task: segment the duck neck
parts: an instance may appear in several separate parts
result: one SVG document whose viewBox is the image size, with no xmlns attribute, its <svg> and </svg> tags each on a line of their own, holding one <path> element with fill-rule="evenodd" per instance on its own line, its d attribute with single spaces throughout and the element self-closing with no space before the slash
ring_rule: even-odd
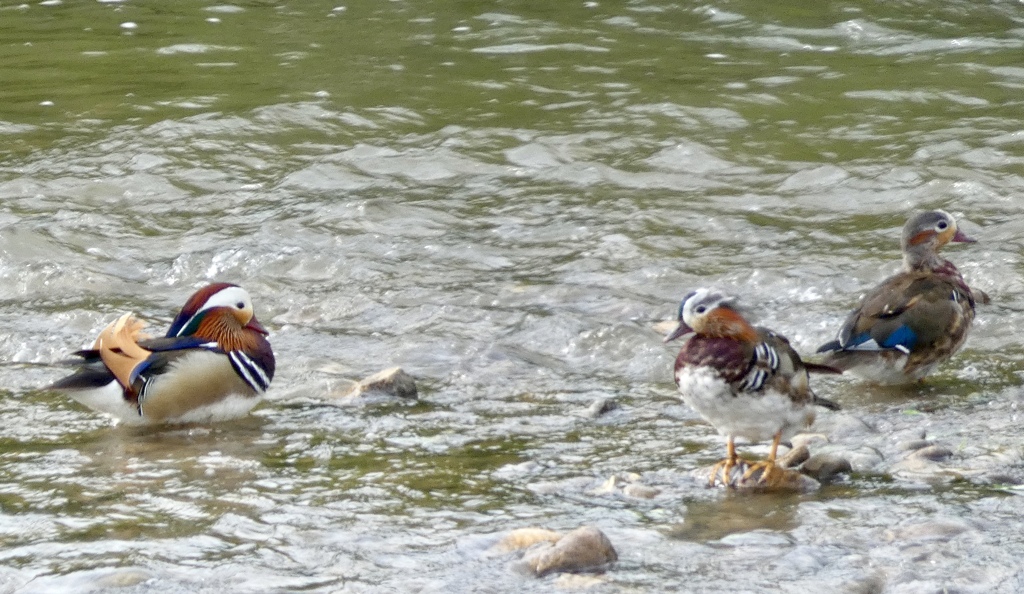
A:
<svg viewBox="0 0 1024 594">
<path fill-rule="evenodd" d="M 921 271 L 933 271 L 944 266 L 947 262 L 945 259 L 941 258 L 935 250 L 931 249 L 911 249 L 904 252 L 903 265 L 904 270 L 908 272 Z"/>
</svg>

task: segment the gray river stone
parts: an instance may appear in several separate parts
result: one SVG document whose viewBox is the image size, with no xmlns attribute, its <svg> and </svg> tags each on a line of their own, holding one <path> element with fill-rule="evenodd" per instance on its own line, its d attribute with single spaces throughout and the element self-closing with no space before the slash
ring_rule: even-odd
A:
<svg viewBox="0 0 1024 594">
<path fill-rule="evenodd" d="M 552 545 L 561 539 L 563 535 L 556 531 L 540 528 L 523 528 L 511 531 L 495 544 L 486 551 L 486 555 L 502 554 L 526 549 L 540 543 L 547 543 Z"/>
<path fill-rule="evenodd" d="M 800 471 L 814 478 L 820 482 L 829 482 L 838 475 L 851 472 L 852 468 L 851 463 L 845 458 L 838 454 L 826 452 L 813 455 L 801 465 Z"/>
<path fill-rule="evenodd" d="M 587 409 L 586 413 L 587 417 L 596 418 L 619 408 L 619 404 L 614 400 L 610 398 L 599 398 L 592 403 Z"/>
<path fill-rule="evenodd" d="M 567 534 L 552 545 L 541 545 L 528 551 L 522 561 L 536 576 L 541 577 L 553 573 L 588 571 L 597 570 L 618 559 L 618 555 L 608 538 L 598 528 L 591 526 L 584 526 Z"/>
<path fill-rule="evenodd" d="M 354 398 L 371 393 L 380 393 L 407 399 L 417 399 L 418 391 L 414 378 L 399 367 L 392 367 L 367 377 L 360 381 L 340 398 Z"/>
<path fill-rule="evenodd" d="M 949 448 L 943 445 L 939 445 L 928 445 L 919 449 L 914 450 L 911 455 L 914 457 L 921 458 L 937 462 L 945 460 L 953 456 L 953 451 Z"/>
<path fill-rule="evenodd" d="M 810 451 L 806 445 L 799 445 L 790 450 L 778 458 L 778 464 L 784 468 L 794 468 L 799 466 L 810 457 Z"/>
</svg>

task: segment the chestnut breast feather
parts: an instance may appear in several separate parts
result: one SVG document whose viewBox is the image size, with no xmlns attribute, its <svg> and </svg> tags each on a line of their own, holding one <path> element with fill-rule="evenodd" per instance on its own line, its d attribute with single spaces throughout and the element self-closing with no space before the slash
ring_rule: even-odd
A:
<svg viewBox="0 0 1024 594">
<path fill-rule="evenodd" d="M 753 346 L 730 338 L 716 338 L 697 335 L 692 337 L 685 343 L 676 360 L 675 368 L 677 372 L 684 367 L 709 367 L 715 369 L 725 382 L 732 383 L 742 380 L 750 369 L 753 356 Z"/>
</svg>

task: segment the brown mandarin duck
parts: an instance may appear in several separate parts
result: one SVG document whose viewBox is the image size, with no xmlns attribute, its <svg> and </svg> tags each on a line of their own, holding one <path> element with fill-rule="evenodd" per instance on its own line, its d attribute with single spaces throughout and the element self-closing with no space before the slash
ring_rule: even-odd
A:
<svg viewBox="0 0 1024 594">
<path fill-rule="evenodd" d="M 152 338 L 141 334 L 142 322 L 127 313 L 103 330 L 91 349 L 76 352 L 82 361 L 77 372 L 52 384 L 49 388 L 64 392 L 90 408 L 111 415 L 128 424 L 187 423 L 220 421 L 243 416 L 258 403 L 274 375 L 275 359 L 264 328 L 255 318 L 249 294 L 243 288 L 227 283 L 214 283 L 197 291 L 187 302 L 163 338 Z"/>
<path fill-rule="evenodd" d="M 848 316 L 836 339 L 821 346 L 817 351 L 827 353 L 824 363 L 868 380 L 886 384 L 910 383 L 922 379 L 963 346 L 974 319 L 976 302 L 988 303 L 989 298 L 983 291 L 970 289 L 954 264 L 938 256 L 938 249 L 950 242 L 975 242 L 958 228 L 954 218 L 946 211 L 936 210 L 917 214 L 905 224 L 902 236 L 903 268 L 866 294 L 857 309 Z"/>
<path fill-rule="evenodd" d="M 720 470 L 723 484 L 732 485 L 731 471 L 740 463 L 733 439 L 740 437 L 754 442 L 771 440 L 771 449 L 767 461 L 754 464 L 743 461 L 748 467 L 738 483 L 761 473 L 755 482 L 766 487 L 775 487 L 784 474 L 775 464 L 779 443 L 814 422 L 814 404 L 837 410 L 836 404 L 816 396 L 809 387 L 808 371 L 837 372 L 823 366 L 805 364 L 783 336 L 764 328 L 754 327 L 733 307 L 731 299 L 719 292 L 703 288 L 684 296 L 679 309 L 677 328 L 666 336 L 665 342 L 688 336 L 675 362 L 674 376 L 683 400 L 727 438 L 727 458 L 712 468 L 709 484 L 714 486 Z"/>
</svg>

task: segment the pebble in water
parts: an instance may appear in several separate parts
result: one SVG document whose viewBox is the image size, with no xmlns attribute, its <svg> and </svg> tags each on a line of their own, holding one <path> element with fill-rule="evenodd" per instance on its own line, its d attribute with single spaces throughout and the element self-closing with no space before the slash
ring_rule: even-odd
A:
<svg viewBox="0 0 1024 594">
<path fill-rule="evenodd" d="M 522 560 L 535 576 L 541 577 L 553 573 L 572 572 L 596 570 L 618 559 L 618 555 L 608 538 L 598 529 L 592 526 L 584 526 L 569 533 L 552 545 L 539 547 L 528 552 Z"/>
<path fill-rule="evenodd" d="M 405 399 L 415 399 L 419 396 L 414 378 L 399 367 L 393 367 L 367 377 L 351 386 L 348 390 L 339 396 L 340 400 L 351 401 L 363 397 L 369 394 L 382 394 Z"/>
<path fill-rule="evenodd" d="M 1011 592 L 1021 590 L 1019 518 L 1024 515 L 1021 364 L 1020 218 L 1016 213 L 1022 140 L 1019 111 L 1005 96 L 1023 80 L 1014 56 L 1024 35 L 1007 3 L 903 3 L 844 10 L 823 27 L 789 4 L 686 9 L 684 19 L 666 3 L 609 4 L 580 20 L 582 5 L 550 2 L 544 15 L 513 5 L 484 13 L 469 4 L 438 18 L 427 3 L 382 3 L 370 18 L 322 18 L 332 7 L 176 4 L 174 10 L 144 11 L 129 1 L 65 2 L 58 11 L 34 6 L 4 12 L 3 21 L 28 40 L 42 15 L 61 17 L 34 45 L 9 46 L 11 85 L 21 96 L 0 124 L 10 147 L 2 185 L 0 272 L 4 272 L 2 438 L 15 447 L 1 457 L 6 563 L 0 581 L 35 591 L 83 591 L 99 578 L 55 583 L 84 570 L 139 564 L 164 591 L 512 590 L 554 590 L 592 573 L 517 579 L 501 566 L 524 550 L 494 560 L 459 554 L 442 544 L 467 540 L 483 550 L 513 528 L 537 524 L 568 529 L 600 521 L 624 559 L 608 574 L 631 589 L 664 591 Z M 983 312 L 965 360 L 941 367 L 936 380 L 901 392 L 815 377 L 814 387 L 846 410 L 819 416 L 809 451 L 844 456 L 859 475 L 841 489 L 811 497 L 712 490 L 688 473 L 719 453 L 720 440 L 675 398 L 666 372 L 675 356 L 645 324 L 671 314 L 667 298 L 708 278 L 771 300 L 763 312 L 805 352 L 829 337 L 854 294 L 879 278 L 893 255 L 874 241 L 904 221 L 908 209 L 946 207 L 994 228 L 989 241 L 957 252 L 1000 305 Z M 103 313 L 138 287 L 132 306 L 167 314 L 166 288 L 189 286 L 212 274 L 258 283 L 267 299 L 284 375 L 255 415 L 226 427 L 139 436 L 33 389 L 56 371 L 32 364 L 64 357 L 61 336 L 99 330 Z M 362 395 L 345 411 L 329 408 L 357 379 L 394 363 L 429 383 L 431 407 L 379 393 Z M 933 518 L 961 518 L 975 528 L 952 538 L 885 540 L 885 533 Z M 653 86 L 634 49 L 654 33 L 661 41 L 647 58 L 679 75 Z M 528 37 L 541 52 L 517 55 L 477 54 L 471 48 Z M 931 461 L 896 445 L 922 436 L 956 455 Z M 602 395 L 625 407 L 591 420 L 583 412 Z M 794 51 L 802 39 L 845 48 L 836 54 Z M 878 75 L 879 55 L 919 66 Z M 208 49 L 202 57 L 154 51 L 194 44 Z M 232 513 L 249 521 L 241 531 L 215 529 Z M 112 31 L 123 19 L 145 18 L 146 29 Z M 607 53 L 581 53 L 579 44 L 601 37 Z M 663 490 L 654 500 L 628 499 L 649 485 Z M 605 495 L 589 494 L 612 474 L 620 478 Z M 936 488 L 928 483 L 955 470 L 962 479 Z M 272 72 L 271 84 L 253 85 L 249 72 Z M 909 456 L 920 472 L 892 473 Z M 409 40 L 429 43 L 431 52 L 408 52 Z M 109 63 L 128 51 L 130 73 Z M 316 400 L 311 407 L 288 404 L 287 395 Z M 282 43 L 250 43 L 255 30 Z M 695 92 L 670 92 L 683 79 Z"/>
<path fill-rule="evenodd" d="M 621 494 L 631 498 L 644 499 L 651 499 L 657 496 L 661 493 L 661 489 L 645 485 L 639 484 L 640 476 L 634 473 L 629 473 L 624 475 L 614 475 L 610 477 L 598 487 L 587 492 L 591 495 Z"/>
<path fill-rule="evenodd" d="M 825 452 L 816 454 L 807 459 L 800 467 L 801 472 L 814 478 L 818 481 L 823 483 L 832 481 L 838 475 L 851 472 L 852 468 L 851 463 L 845 458 L 838 454 Z"/>
<path fill-rule="evenodd" d="M 932 444 L 915 450 L 911 455 L 915 457 L 937 462 L 947 459 L 953 455 L 953 451 L 949 448 L 942 445 Z"/>
<path fill-rule="evenodd" d="M 560 532 L 539 528 L 524 528 L 514 530 L 508 534 L 488 550 L 488 554 L 501 553 L 505 553 L 522 550 L 541 542 L 554 544 L 564 536 Z"/>
<path fill-rule="evenodd" d="M 587 408 L 587 417 L 596 418 L 604 414 L 619 408 L 618 403 L 612 399 L 608 398 L 599 398 Z"/>
<path fill-rule="evenodd" d="M 564 535 L 556 531 L 540 528 L 524 528 L 511 531 L 485 552 L 485 556 L 499 555 L 513 552 L 524 551 L 523 558 L 514 566 L 538 577 L 554 573 L 589 571 L 595 570 L 617 560 L 617 553 L 608 538 L 598 529 L 592 526 L 584 526 Z M 586 585 L 593 585 L 590 581 Z"/>
<path fill-rule="evenodd" d="M 805 445 L 801 445 L 797 447 L 794 447 L 779 458 L 778 462 L 781 467 L 786 468 L 794 468 L 799 466 L 811 456 L 808 447 Z"/>
</svg>

